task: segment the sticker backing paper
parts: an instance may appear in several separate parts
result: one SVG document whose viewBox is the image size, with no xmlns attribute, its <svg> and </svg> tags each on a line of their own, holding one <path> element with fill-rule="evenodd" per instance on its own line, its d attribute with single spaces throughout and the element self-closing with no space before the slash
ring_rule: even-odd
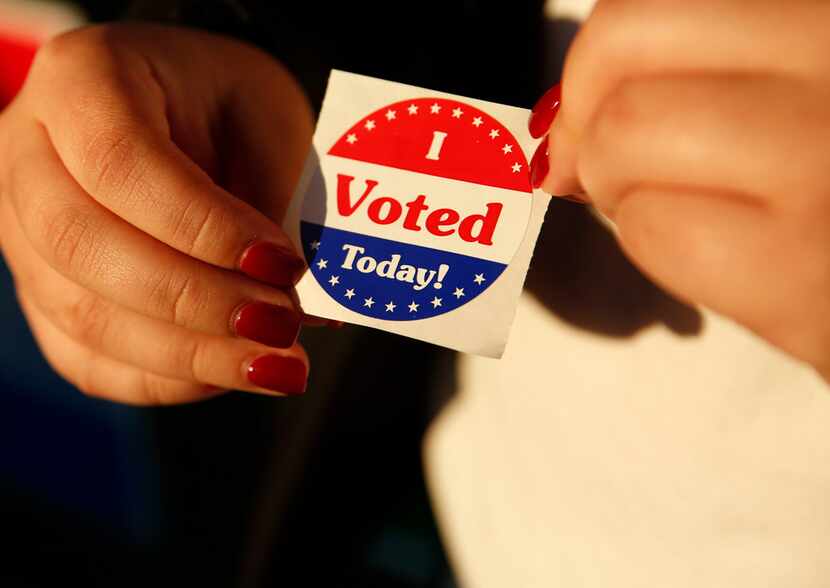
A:
<svg viewBox="0 0 830 588">
<path fill-rule="evenodd" d="M 333 70 L 331 75 L 307 164 L 284 225 L 310 268 L 296 287 L 304 312 L 321 317 L 377 328 L 467 352 L 493 357 L 501 357 L 534 247 L 550 197 L 531 188 L 526 154 L 536 146 L 526 129 L 529 111 Z"/>
</svg>

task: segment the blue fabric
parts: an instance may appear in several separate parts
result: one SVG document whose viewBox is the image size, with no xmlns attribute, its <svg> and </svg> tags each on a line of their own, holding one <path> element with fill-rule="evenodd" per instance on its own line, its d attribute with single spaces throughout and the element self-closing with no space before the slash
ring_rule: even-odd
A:
<svg viewBox="0 0 830 588">
<path fill-rule="evenodd" d="M 156 474 L 150 458 L 152 451 L 150 421 L 146 411 L 87 398 L 57 375 L 40 354 L 15 298 L 13 283 L 6 266 L 0 262 L 0 314 L 3 330 L 0 340 L 0 492 L 27 497 L 48 507 L 61 509 L 122 535 L 131 542 L 143 543 L 151 540 L 158 532 L 158 500 Z"/>
</svg>

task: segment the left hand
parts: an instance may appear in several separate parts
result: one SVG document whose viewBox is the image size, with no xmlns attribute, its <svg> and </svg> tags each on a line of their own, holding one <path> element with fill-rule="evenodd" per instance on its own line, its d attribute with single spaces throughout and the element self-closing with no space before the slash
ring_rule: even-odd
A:
<svg viewBox="0 0 830 588">
<path fill-rule="evenodd" d="M 830 3 L 805 0 L 702 0 L 694 2 L 669 2 L 665 0 L 600 0 L 569 52 L 562 81 L 562 107 L 549 132 L 549 156 L 536 163 L 537 180 L 545 191 L 560 195 L 584 192 L 585 198 L 616 223 L 621 247 L 644 272 L 679 297 L 728 315 L 792 355 L 812 364 L 827 378 L 830 374 L 830 34 Z"/>
</svg>

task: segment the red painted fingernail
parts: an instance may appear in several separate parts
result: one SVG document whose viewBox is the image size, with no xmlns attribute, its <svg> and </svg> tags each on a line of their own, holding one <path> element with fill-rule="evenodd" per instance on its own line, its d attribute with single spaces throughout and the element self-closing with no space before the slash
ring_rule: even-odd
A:
<svg viewBox="0 0 830 588">
<path fill-rule="evenodd" d="M 256 386 L 288 395 L 299 395 L 305 392 L 307 381 L 307 369 L 305 365 L 300 359 L 291 357 L 284 357 L 273 355 L 266 355 L 255 359 L 248 368 L 247 373 L 249 381 Z"/>
<path fill-rule="evenodd" d="M 292 286 L 299 280 L 305 270 L 305 263 L 295 254 L 285 249 L 268 242 L 261 241 L 253 244 L 243 253 L 239 266 L 242 272 L 253 278 L 275 286 Z"/>
<path fill-rule="evenodd" d="M 547 136 L 538 146 L 531 160 L 530 169 L 531 183 L 534 189 L 538 189 L 542 184 L 549 171 L 549 138 Z"/>
<path fill-rule="evenodd" d="M 234 317 L 233 326 L 235 333 L 240 336 L 277 348 L 287 348 L 293 345 L 299 333 L 301 321 L 300 315 L 291 309 L 262 302 L 250 302 L 241 307 Z"/>
<path fill-rule="evenodd" d="M 561 102 L 561 86 L 558 84 L 548 90 L 539 100 L 534 107 L 530 116 L 528 125 L 530 133 L 533 138 L 539 138 L 548 133 L 549 129 L 555 118 L 559 110 Z"/>
</svg>

